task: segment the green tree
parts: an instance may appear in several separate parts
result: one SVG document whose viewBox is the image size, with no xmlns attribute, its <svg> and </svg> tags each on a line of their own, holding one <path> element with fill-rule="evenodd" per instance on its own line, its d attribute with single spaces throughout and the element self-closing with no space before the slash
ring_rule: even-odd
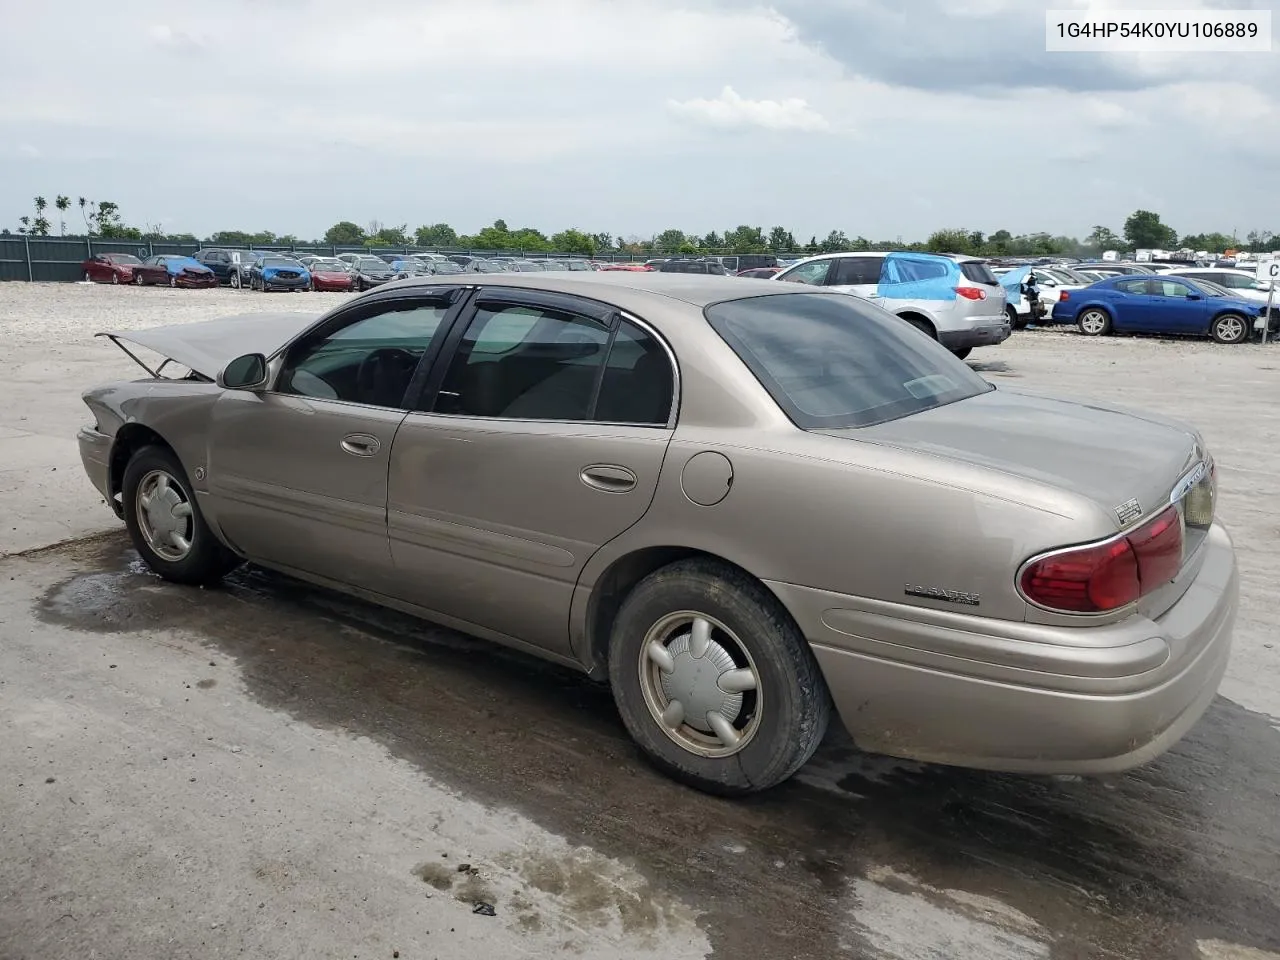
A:
<svg viewBox="0 0 1280 960">
<path fill-rule="evenodd" d="M 615 248 L 615 244 L 611 234 L 604 232 L 600 232 L 592 235 L 596 251 L 610 250 Z"/>
<path fill-rule="evenodd" d="M 407 224 L 389 227 L 383 226 L 375 222 L 371 227 L 366 238 L 365 243 L 370 246 L 388 246 L 399 247 L 408 246 L 411 242 L 407 233 Z"/>
<path fill-rule="evenodd" d="M 725 240 L 715 231 L 711 231 L 702 238 L 700 246 L 708 250 L 716 250 L 723 249 L 727 244 Z"/>
<path fill-rule="evenodd" d="M 741 225 L 725 235 L 725 243 L 732 253 L 739 254 L 764 252 L 767 248 L 768 244 L 762 228 L 757 226 Z"/>
<path fill-rule="evenodd" d="M 1177 234 L 1173 229 L 1163 223 L 1157 213 L 1144 210 L 1137 210 L 1126 219 L 1124 226 L 1124 237 L 1132 248 L 1163 249 L 1175 247 L 1177 243 Z"/>
<path fill-rule="evenodd" d="M 595 253 L 596 245 L 594 237 L 574 228 L 570 228 L 554 235 L 549 239 L 554 252 L 575 253 L 590 256 Z"/>
<path fill-rule="evenodd" d="M 807 254 L 812 255 L 820 252 L 820 246 L 815 235 L 811 237 L 810 241 L 805 245 L 804 252 Z"/>
<path fill-rule="evenodd" d="M 820 244 L 821 251 L 825 253 L 838 252 L 844 252 L 849 248 L 850 244 L 848 239 L 843 231 L 832 230 L 824 240 Z"/>
<path fill-rule="evenodd" d="M 329 228 L 324 235 L 324 243 L 330 245 L 356 245 L 363 244 L 365 240 L 365 233 L 356 223 L 349 221 L 340 221 Z"/>
<path fill-rule="evenodd" d="M 988 240 L 988 246 L 993 253 L 999 255 L 1006 255 L 1010 253 L 1010 246 L 1013 238 L 1010 232 L 1004 229 L 1000 229 L 991 234 Z"/>
<path fill-rule="evenodd" d="M 658 234 L 653 238 L 652 247 L 655 252 L 663 254 L 670 254 L 678 252 L 688 239 L 682 230 L 675 229 L 667 229 Z"/>
<path fill-rule="evenodd" d="M 1085 239 L 1085 245 L 1099 252 L 1122 249 L 1124 241 L 1108 227 L 1101 225 L 1095 225 L 1090 233 Z"/>
<path fill-rule="evenodd" d="M 930 252 L 940 253 L 970 254 L 972 250 L 971 235 L 966 229 L 949 228 L 936 231 L 930 235 L 925 244 L 926 249 Z"/>
<path fill-rule="evenodd" d="M 35 217 L 31 218 L 28 233 L 32 236 L 48 236 L 50 231 L 50 223 L 45 215 L 48 205 L 47 200 L 42 196 L 36 196 L 34 200 Z"/>
<path fill-rule="evenodd" d="M 1219 232 L 1213 232 L 1195 235 L 1190 235 L 1182 238 L 1182 244 L 1195 250 L 1204 250 L 1216 253 L 1220 253 L 1238 246 L 1235 238 Z"/>
<path fill-rule="evenodd" d="M 66 227 L 65 218 L 70 206 L 70 198 L 63 195 L 58 195 L 55 200 L 55 206 L 59 213 L 59 219 L 60 235 L 65 236 Z"/>
<path fill-rule="evenodd" d="M 781 226 L 775 226 L 770 229 L 768 236 L 768 244 L 770 251 L 776 254 L 788 252 L 794 248 L 794 239 L 789 231 Z"/>
<path fill-rule="evenodd" d="M 417 245 L 425 247 L 456 247 L 459 242 L 458 234 L 448 223 L 437 223 L 429 226 L 421 226 L 414 232 Z"/>
</svg>

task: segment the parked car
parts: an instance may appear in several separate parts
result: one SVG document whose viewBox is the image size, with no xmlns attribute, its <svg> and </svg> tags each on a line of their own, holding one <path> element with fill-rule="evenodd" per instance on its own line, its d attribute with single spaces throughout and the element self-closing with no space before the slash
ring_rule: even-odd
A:
<svg viewBox="0 0 1280 960">
<path fill-rule="evenodd" d="M 655 272 L 715 275 L 726 275 L 727 271 L 723 263 L 719 259 L 703 257 L 674 257 L 665 260 L 657 265 Z"/>
<path fill-rule="evenodd" d="M 355 289 L 355 278 L 347 264 L 336 258 L 315 258 L 309 257 L 304 265 L 310 274 L 312 289 L 316 291 L 350 291 Z"/>
<path fill-rule="evenodd" d="M 137 285 L 154 285 L 161 284 L 173 287 L 206 288 L 219 286 L 216 275 L 208 268 L 191 257 L 178 255 L 162 255 L 153 255 L 133 267 L 133 283 Z"/>
<path fill-rule="evenodd" d="M 271 254 L 261 251 L 235 251 L 232 256 L 232 260 L 228 270 L 228 282 L 233 289 L 247 289 L 250 284 L 250 276 L 253 268 Z"/>
<path fill-rule="evenodd" d="M 715 257 L 724 267 L 727 273 L 741 275 L 744 270 L 779 266 L 778 258 L 772 254 L 743 254 L 741 255 L 721 256 Z"/>
<path fill-rule="evenodd" d="M 544 271 L 566 271 L 569 269 L 567 264 L 561 261 L 550 259 L 543 259 L 538 261 Z"/>
<path fill-rule="evenodd" d="M 510 272 L 545 272 L 544 268 L 540 262 L 531 260 L 520 259 L 507 261 L 507 267 Z"/>
<path fill-rule="evenodd" d="M 1109 261 L 1078 264 L 1076 268 L 1101 273 L 1113 275 L 1149 275 L 1155 273 L 1150 267 L 1134 263 L 1122 263 Z"/>
<path fill-rule="evenodd" d="M 860 748 L 920 760 L 1027 773 L 1114 773 L 1156 757 L 1183 736 L 1213 700 L 1228 660 L 1239 585 L 1232 540 L 1215 520 L 1216 466 L 1198 431 L 1171 420 L 1110 410 L 1095 399 L 1053 400 L 990 384 L 937 344 L 870 302 L 821 288 L 714 276 L 613 275 L 505 276 L 474 289 L 450 278 L 409 279 L 341 305 L 319 319 L 283 313 L 110 333 L 193 369 L 191 379 L 112 382 L 83 394 L 93 421 L 78 434 L 83 466 L 150 569 L 174 583 L 211 584 L 246 560 L 386 603 L 607 679 L 626 729 L 654 763 L 686 782 L 719 793 L 749 793 L 785 781 L 821 743 L 833 706 Z"/>
<path fill-rule="evenodd" d="M 773 276 L 772 281 L 812 285 L 871 299 L 947 347 L 959 358 L 967 357 L 974 347 L 1000 344 L 1009 337 L 1013 326 L 1006 310 L 1006 293 L 987 264 L 975 258 L 904 252 L 861 252 L 820 255 L 803 260 Z"/>
<path fill-rule="evenodd" d="M 396 274 L 391 265 L 377 257 L 369 256 L 362 256 L 355 259 L 351 265 L 352 272 L 354 276 L 356 289 L 361 292 L 368 290 L 394 279 Z"/>
<path fill-rule="evenodd" d="M 121 253 L 102 253 L 94 256 L 82 262 L 81 267 L 83 280 L 87 281 L 116 284 L 133 282 L 135 268 L 142 264 L 142 260 L 133 255 Z"/>
<path fill-rule="evenodd" d="M 431 274 L 431 268 L 428 262 L 414 257 L 407 257 L 390 262 L 390 267 L 395 279 L 401 279 L 412 276 L 423 276 Z"/>
<path fill-rule="evenodd" d="M 738 271 L 735 276 L 758 279 L 770 279 L 783 269 L 780 265 L 771 267 L 763 267 L 751 268 Z"/>
<path fill-rule="evenodd" d="M 443 260 L 441 261 L 433 261 L 428 264 L 430 274 L 435 275 L 458 275 L 468 272 L 465 268 L 452 261 Z"/>
<path fill-rule="evenodd" d="M 239 280 L 247 280 L 248 271 L 254 262 L 264 254 L 236 249 L 207 248 L 197 251 L 194 258 L 214 272 L 220 282 L 239 287 Z M 240 272 L 243 264 L 243 274 Z"/>
<path fill-rule="evenodd" d="M 1246 342 L 1266 307 L 1249 301 L 1223 295 L 1193 280 L 1168 276 L 1119 276 L 1096 283 L 1079 291 L 1065 291 L 1055 306 L 1051 319 L 1055 323 L 1074 323 L 1082 334 L 1093 336 L 1115 333 L 1144 333 L 1209 337 L 1220 343 Z"/>
<path fill-rule="evenodd" d="M 1271 288 L 1271 283 L 1257 280 L 1255 272 L 1237 269 L 1182 267 L 1171 271 L 1168 275 L 1185 277 L 1199 281 L 1207 281 L 1226 288 L 1242 299 L 1263 303 L 1267 302 Z M 1279 296 L 1276 303 L 1280 304 Z"/>
<path fill-rule="evenodd" d="M 482 273 L 485 274 L 510 272 L 510 268 L 507 261 L 491 259 L 475 258 L 468 266 L 464 268 L 464 272 Z"/>
<path fill-rule="evenodd" d="M 647 263 L 611 263 L 600 267 L 601 271 L 608 272 L 657 272 Z"/>
<path fill-rule="evenodd" d="M 598 268 L 588 261 L 579 259 L 570 259 L 564 262 L 567 270 L 578 272 L 592 271 Z"/>
<path fill-rule="evenodd" d="M 311 277 L 309 271 L 295 259 L 280 255 L 268 255 L 254 263 L 249 272 L 250 288 L 264 293 L 274 290 L 295 291 L 311 289 Z"/>
</svg>

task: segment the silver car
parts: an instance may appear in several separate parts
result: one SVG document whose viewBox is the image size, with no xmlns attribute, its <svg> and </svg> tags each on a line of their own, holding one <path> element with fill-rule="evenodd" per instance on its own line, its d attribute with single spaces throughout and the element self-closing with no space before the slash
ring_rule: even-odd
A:
<svg viewBox="0 0 1280 960">
<path fill-rule="evenodd" d="M 734 794 L 767 788 L 792 776 L 821 742 L 832 708 L 865 750 L 996 770 L 1079 773 L 1121 770 L 1160 754 L 1184 734 L 1211 702 L 1226 665 L 1238 596 L 1232 541 L 1215 519 L 1216 467 L 1195 429 L 1151 416 L 995 388 L 944 348 L 866 300 L 817 288 L 752 279 L 622 271 L 416 278 L 389 283 L 318 318 L 273 314 L 110 334 L 190 368 L 189 377 L 106 384 L 83 394 L 93 420 L 78 435 L 85 468 L 150 568 L 175 583 L 211 584 L 247 560 L 553 660 L 610 683 L 622 719 L 642 750 L 664 770 L 703 789 Z"/>
<path fill-rule="evenodd" d="M 999 344 L 1011 335 L 1012 318 L 1008 315 L 1005 292 L 985 262 L 972 257 L 899 252 L 859 252 L 820 255 L 803 260 L 771 277 L 775 281 L 803 283 L 871 299 L 946 346 L 959 358 L 967 357 L 974 347 Z"/>
</svg>

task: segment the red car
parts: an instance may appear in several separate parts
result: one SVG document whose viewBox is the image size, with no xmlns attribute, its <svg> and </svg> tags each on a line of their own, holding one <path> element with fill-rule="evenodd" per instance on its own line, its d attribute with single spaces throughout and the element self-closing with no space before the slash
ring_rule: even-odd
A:
<svg viewBox="0 0 1280 960">
<path fill-rule="evenodd" d="M 612 263 L 600 268 L 603 271 L 653 272 L 653 268 L 647 264 L 625 263 Z"/>
<path fill-rule="evenodd" d="M 344 262 L 335 258 L 310 260 L 306 265 L 311 277 L 311 289 L 315 291 L 345 292 L 355 290 L 356 278 Z"/>
<path fill-rule="evenodd" d="M 736 276 L 741 277 L 765 279 L 770 279 L 782 269 L 781 267 L 759 267 L 742 270 L 737 272 Z"/>
<path fill-rule="evenodd" d="M 103 253 L 82 262 L 82 276 L 85 281 L 119 284 L 134 282 L 134 269 L 143 262 L 135 256 L 121 253 Z"/>
<path fill-rule="evenodd" d="M 220 284 L 215 273 L 192 257 L 177 255 L 155 255 L 133 267 L 133 280 L 136 285 L 164 284 L 173 287 L 216 287 Z"/>
</svg>

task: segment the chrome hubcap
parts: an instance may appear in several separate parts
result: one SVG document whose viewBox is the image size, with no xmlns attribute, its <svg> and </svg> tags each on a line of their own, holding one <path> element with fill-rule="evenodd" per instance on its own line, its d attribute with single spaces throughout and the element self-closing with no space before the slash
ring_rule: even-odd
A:
<svg viewBox="0 0 1280 960">
<path fill-rule="evenodd" d="M 193 533 L 192 508 L 181 487 L 164 471 L 154 470 L 144 476 L 137 489 L 137 519 L 140 531 L 149 548 L 163 559 L 175 562 L 183 560 L 191 550 Z"/>
<path fill-rule="evenodd" d="M 1243 326 L 1239 320 L 1234 317 L 1228 317 L 1219 321 L 1219 334 L 1221 339 L 1229 341 L 1233 341 L 1239 338 L 1243 332 Z"/>
<path fill-rule="evenodd" d="M 1105 319 L 1102 314 L 1092 311 L 1085 314 L 1081 321 L 1083 328 L 1090 333 L 1099 333 L 1104 329 L 1105 323 Z"/>
<path fill-rule="evenodd" d="M 698 612 L 682 611 L 667 615 L 651 627 L 644 639 L 638 665 L 643 696 L 652 716 L 667 736 L 684 749 L 704 757 L 726 757 L 738 752 L 748 744 L 759 726 L 762 706 L 759 673 L 741 641 L 719 621 Z"/>
</svg>

